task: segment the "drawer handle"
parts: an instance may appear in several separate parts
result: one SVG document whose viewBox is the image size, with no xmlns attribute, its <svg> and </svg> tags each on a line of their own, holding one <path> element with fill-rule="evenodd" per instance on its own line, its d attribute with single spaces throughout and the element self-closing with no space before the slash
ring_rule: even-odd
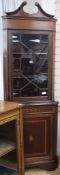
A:
<svg viewBox="0 0 60 175">
<path fill-rule="evenodd" d="M 34 137 L 33 136 L 29 136 L 29 140 L 31 143 L 34 139 Z"/>
</svg>

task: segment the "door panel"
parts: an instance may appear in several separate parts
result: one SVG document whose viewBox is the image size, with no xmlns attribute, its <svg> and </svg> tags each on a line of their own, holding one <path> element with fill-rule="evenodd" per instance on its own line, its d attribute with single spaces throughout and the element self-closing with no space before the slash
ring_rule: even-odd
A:
<svg viewBox="0 0 60 175">
<path fill-rule="evenodd" d="M 28 115 L 28 118 L 24 118 L 24 148 L 25 156 L 29 157 L 33 156 L 31 157 L 40 156 L 45 156 L 43 155 L 47 156 L 49 155 L 51 150 L 50 151 L 51 146 L 50 148 L 51 142 L 51 135 L 50 135 L 52 127 L 52 115 L 49 114 L 47 118 L 46 113 L 44 118 L 44 114 L 42 115 L 41 113 L 40 116 L 37 114 L 30 114 L 32 115 Z M 35 120 L 34 118 L 35 115 Z"/>
</svg>

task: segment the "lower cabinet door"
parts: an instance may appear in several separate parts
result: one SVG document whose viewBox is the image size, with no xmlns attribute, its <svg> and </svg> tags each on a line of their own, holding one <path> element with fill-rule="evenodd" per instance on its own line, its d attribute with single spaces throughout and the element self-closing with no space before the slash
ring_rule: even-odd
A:
<svg viewBox="0 0 60 175">
<path fill-rule="evenodd" d="M 53 134 L 53 118 L 54 118 L 53 114 L 49 114 L 45 113 L 47 114 L 31 114 L 24 116 L 24 133 L 23 131 L 24 135 L 24 148 L 25 158 L 40 157 L 40 158 L 46 156 L 50 156 L 52 154 L 52 150 L 53 138 L 52 140 Z"/>
</svg>

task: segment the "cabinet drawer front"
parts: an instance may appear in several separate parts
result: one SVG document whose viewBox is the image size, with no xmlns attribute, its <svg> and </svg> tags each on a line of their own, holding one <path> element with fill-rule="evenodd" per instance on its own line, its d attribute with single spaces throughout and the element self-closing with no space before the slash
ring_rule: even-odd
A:
<svg viewBox="0 0 60 175">
<path fill-rule="evenodd" d="M 38 112 L 45 113 L 43 112 L 48 113 L 56 113 L 57 111 L 57 106 L 28 106 L 30 107 L 26 107 L 23 109 L 23 113 L 33 113 Z"/>
</svg>

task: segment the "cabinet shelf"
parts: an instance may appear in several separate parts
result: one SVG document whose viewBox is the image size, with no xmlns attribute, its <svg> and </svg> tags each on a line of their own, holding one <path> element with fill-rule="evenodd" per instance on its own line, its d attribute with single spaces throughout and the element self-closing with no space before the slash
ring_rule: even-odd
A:
<svg viewBox="0 0 60 175">
<path fill-rule="evenodd" d="M 37 54 L 42 55 L 47 55 L 49 53 L 45 52 L 39 52 L 41 53 L 37 52 L 29 52 L 31 53 L 23 52 L 12 52 L 12 55 L 29 55 L 34 54 L 39 55 Z"/>
<path fill-rule="evenodd" d="M 17 163 L 12 161 L 11 163 L 11 160 L 9 160 L 5 158 L 1 158 L 0 160 L 0 164 L 4 166 L 6 166 L 10 168 L 13 168 L 17 170 Z"/>
<path fill-rule="evenodd" d="M 5 140 L 1 139 L 0 140 L 0 158 L 9 152 L 14 150 L 15 148 L 16 150 L 16 146 L 14 142 L 10 141 L 3 139 Z"/>
<path fill-rule="evenodd" d="M 43 90 L 47 90 L 49 88 L 41 88 L 41 87 L 38 89 Z M 20 90 L 20 87 L 19 89 L 17 88 L 13 88 L 13 90 Z"/>
<path fill-rule="evenodd" d="M 15 78 L 22 79 L 26 77 L 30 78 L 34 78 L 35 76 L 39 77 L 39 75 L 28 75 L 28 74 L 24 77 L 23 77 L 20 75 L 21 76 L 16 75 L 14 76 L 13 74 L 12 79 Z M 40 76 L 43 75 L 48 75 L 47 71 L 46 73 L 41 73 Z M 15 69 L 14 72 L 12 73 L 15 73 Z M 24 74 L 22 75 L 24 76 Z M 16 70 L 16 72 L 17 72 L 17 71 Z M 19 72 L 19 71 L 18 70 L 18 72 Z"/>
</svg>

